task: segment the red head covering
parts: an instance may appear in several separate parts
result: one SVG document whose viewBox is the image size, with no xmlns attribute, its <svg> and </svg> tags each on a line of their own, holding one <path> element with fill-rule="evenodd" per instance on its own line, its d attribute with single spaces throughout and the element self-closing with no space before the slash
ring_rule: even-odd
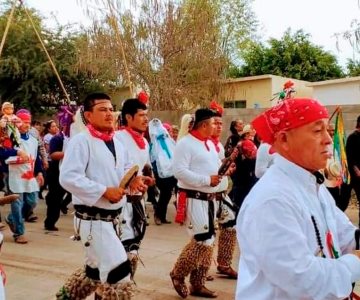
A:
<svg viewBox="0 0 360 300">
<path fill-rule="evenodd" d="M 27 122 L 31 122 L 31 114 L 28 110 L 24 109 L 20 109 L 16 114 L 17 117 L 23 121 Z"/>
<path fill-rule="evenodd" d="M 222 115 L 224 110 L 222 106 L 218 104 L 214 99 L 213 102 L 212 100 L 209 106 L 209 108 L 215 112 L 217 116 L 222 117 Z"/>
<path fill-rule="evenodd" d="M 252 122 L 252 124 L 257 133 L 264 142 L 271 144 L 273 144 L 275 135 L 276 133 L 300 127 L 315 121 L 329 117 L 327 109 L 317 101 L 313 99 L 303 98 L 294 98 L 292 99 L 287 99 L 274 106 L 255 118 Z"/>
<path fill-rule="evenodd" d="M 165 122 L 162 124 L 164 128 L 168 131 L 171 131 L 172 129 L 171 125 L 168 123 Z"/>
</svg>

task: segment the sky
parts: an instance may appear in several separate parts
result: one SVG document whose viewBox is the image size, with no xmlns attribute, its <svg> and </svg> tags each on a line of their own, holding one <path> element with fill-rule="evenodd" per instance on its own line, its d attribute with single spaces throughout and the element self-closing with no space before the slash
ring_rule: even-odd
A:
<svg viewBox="0 0 360 300">
<path fill-rule="evenodd" d="M 315 44 L 321 46 L 327 51 L 329 51 L 337 57 L 340 64 L 344 66 L 346 62 L 347 58 L 353 58 L 360 59 L 360 54 L 356 54 L 352 49 L 347 41 L 339 39 L 339 49 L 337 49 L 334 34 L 350 29 L 352 20 L 358 18 L 360 21 L 360 9 L 358 0 L 303 0 L 299 1 L 291 0 L 253 0 L 252 8 L 260 24 L 261 35 L 265 41 L 268 37 L 281 38 L 286 29 L 290 27 L 294 33 L 297 30 L 302 29 L 307 33 L 311 34 L 311 41 Z M 79 1 L 75 0 L 23 0 L 25 4 L 38 10 L 45 16 L 49 18 L 48 22 L 51 24 L 51 12 L 56 14 L 58 20 L 61 24 L 72 23 L 80 23 L 85 25 L 89 23 L 84 13 L 84 9 L 79 5 Z"/>
</svg>

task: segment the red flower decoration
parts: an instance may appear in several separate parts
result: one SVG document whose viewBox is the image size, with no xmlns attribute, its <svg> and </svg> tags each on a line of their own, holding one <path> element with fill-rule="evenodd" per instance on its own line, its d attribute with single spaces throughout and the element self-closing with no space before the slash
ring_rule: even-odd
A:
<svg viewBox="0 0 360 300">
<path fill-rule="evenodd" d="M 222 115 L 224 111 L 223 107 L 220 105 L 214 100 L 212 100 L 209 107 L 210 109 L 216 112 L 220 115 Z"/>
<path fill-rule="evenodd" d="M 285 81 L 283 89 L 285 90 L 286 89 L 292 88 L 294 86 L 294 82 L 293 82 L 290 80 L 286 82 Z"/>
<path fill-rule="evenodd" d="M 137 98 L 139 101 L 146 105 L 148 104 L 149 98 L 148 94 L 144 91 L 142 91 L 138 94 Z"/>
</svg>

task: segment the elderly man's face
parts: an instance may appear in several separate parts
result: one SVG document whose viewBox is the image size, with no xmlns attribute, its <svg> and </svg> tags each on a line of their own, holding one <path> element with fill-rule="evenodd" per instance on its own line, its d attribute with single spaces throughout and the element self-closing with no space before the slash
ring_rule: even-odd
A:
<svg viewBox="0 0 360 300">
<path fill-rule="evenodd" d="M 332 140 L 327 130 L 328 120 L 326 119 L 322 119 L 292 130 L 280 133 L 278 138 L 280 147 L 279 152 L 289 160 L 302 167 L 312 172 L 317 171 L 326 167 L 327 160 L 332 156 L 331 146 Z"/>
</svg>

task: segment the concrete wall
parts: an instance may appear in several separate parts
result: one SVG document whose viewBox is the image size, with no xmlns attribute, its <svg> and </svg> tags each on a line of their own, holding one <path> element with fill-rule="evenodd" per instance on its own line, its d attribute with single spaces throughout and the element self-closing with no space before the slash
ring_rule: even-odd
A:
<svg viewBox="0 0 360 300">
<path fill-rule="evenodd" d="M 229 134 L 230 134 L 229 129 L 231 121 L 238 119 L 242 120 L 246 123 L 250 123 L 257 115 L 264 111 L 264 109 L 225 109 L 223 117 L 224 128 L 223 133 L 221 140 L 224 142 Z M 360 113 L 360 105 L 343 105 L 342 108 L 345 128 L 347 135 L 351 133 L 354 129 L 356 124 L 356 120 Z M 164 122 L 168 122 L 174 125 L 180 125 L 181 117 L 186 113 L 178 111 L 151 111 L 149 114 L 151 118 L 157 117 Z M 331 116 L 337 106 L 327 106 L 327 107 Z M 335 123 L 335 118 L 331 121 Z"/>
<path fill-rule="evenodd" d="M 338 104 L 343 105 L 353 105 L 360 104 L 360 81 L 353 81 L 351 82 L 347 82 L 336 84 L 331 84 L 315 86 L 313 88 L 313 97 L 318 100 L 325 105 L 334 105 Z"/>
</svg>

